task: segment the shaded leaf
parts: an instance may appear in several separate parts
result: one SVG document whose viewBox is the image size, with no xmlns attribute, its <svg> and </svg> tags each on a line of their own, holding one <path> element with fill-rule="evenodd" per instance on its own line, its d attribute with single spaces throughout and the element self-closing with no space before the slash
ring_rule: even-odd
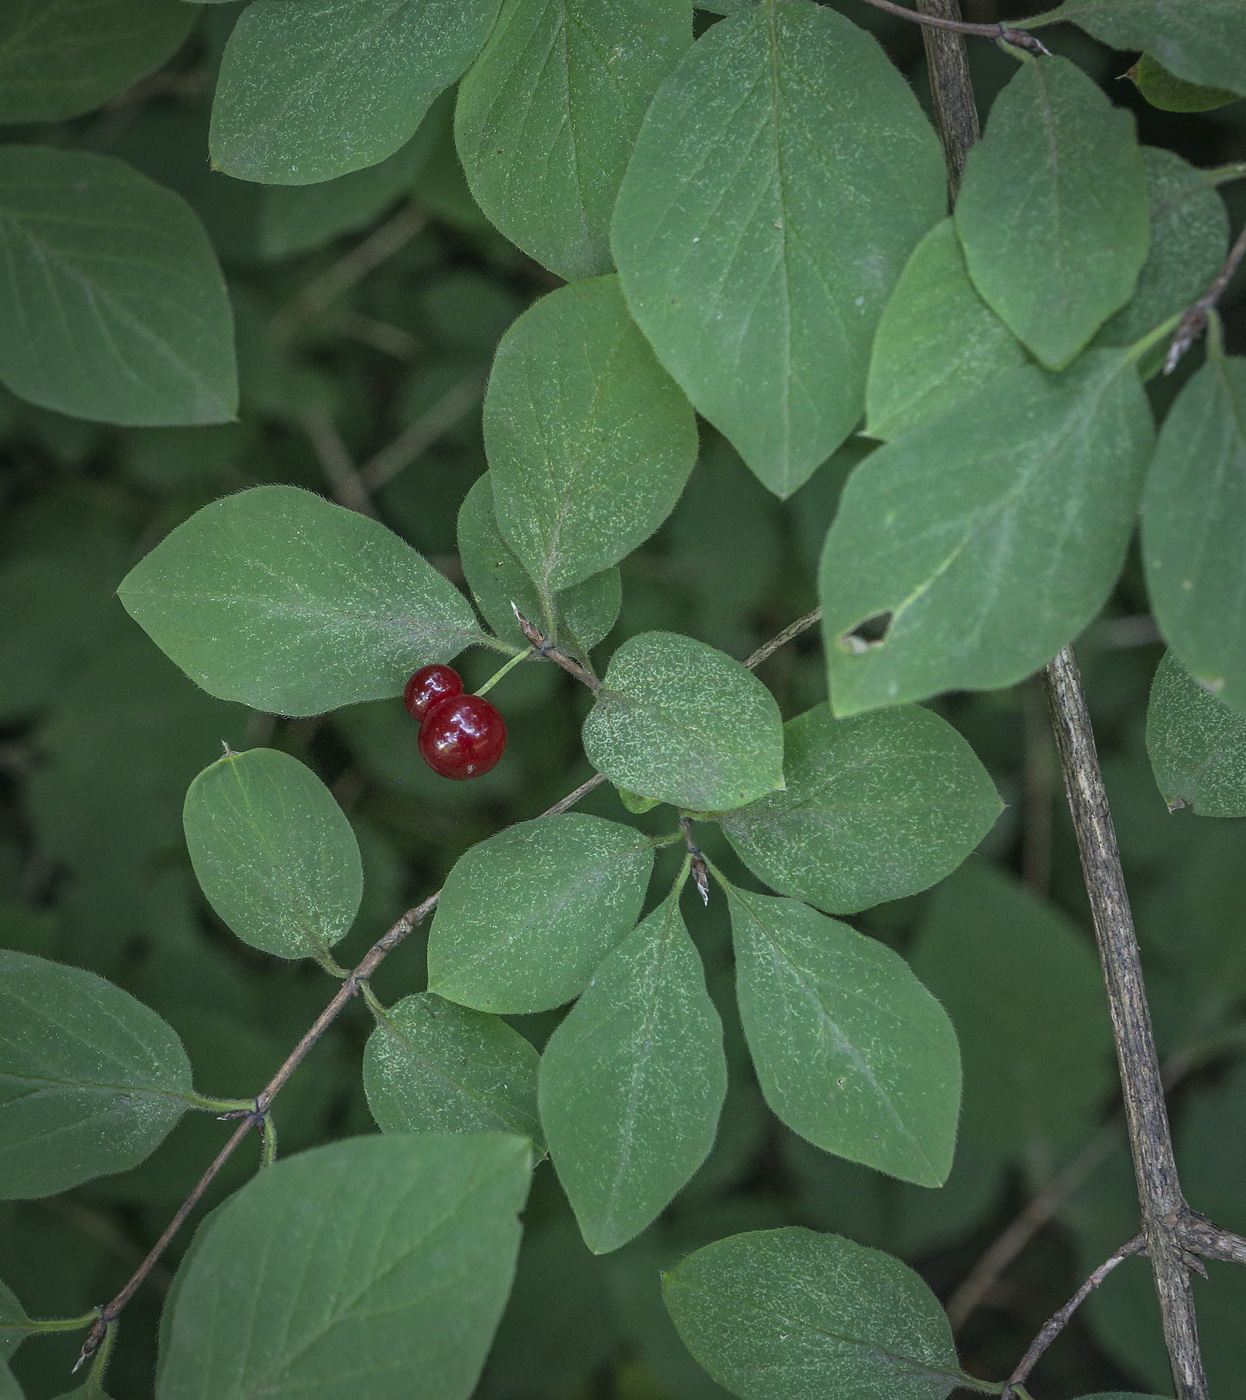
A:
<svg viewBox="0 0 1246 1400">
<path fill-rule="evenodd" d="M 1246 816 L 1246 717 L 1218 700 L 1188 674 L 1170 651 L 1163 658 L 1152 682 L 1147 718 L 1146 742 L 1156 781 L 1171 811 L 1186 805 L 1202 816 L 1229 818 Z"/>
<path fill-rule="evenodd" d="M 291 486 L 261 486 L 217 500 L 176 528 L 129 573 L 118 592 L 128 611 L 163 651 L 209 693 L 279 713 L 309 716 L 357 701 L 399 695 L 409 675 L 423 665 L 449 660 L 480 635 L 468 602 L 415 551 L 379 523 Z"/>
<path fill-rule="evenodd" d="M 1132 80 L 1142 95 L 1153 107 L 1172 112 L 1198 112 L 1216 109 L 1237 102 L 1242 94 L 1223 88 L 1202 86 L 1177 77 L 1149 54 L 1144 53 L 1125 76 Z"/>
<path fill-rule="evenodd" d="M 0 1279 L 0 1360 L 5 1360 L 12 1355 L 18 1345 L 31 1330 L 30 1321 L 15 1293 Z"/>
<path fill-rule="evenodd" d="M 629 307 L 663 361 L 700 412 L 726 435 L 759 478 L 776 494 L 787 497 L 848 435 L 861 417 L 870 346 L 879 316 L 909 253 L 945 210 L 945 178 L 937 142 L 910 90 L 873 38 L 827 7 L 780 0 L 743 11 L 709 28 L 661 88 L 648 111 L 615 208 L 612 243 Z"/>
</svg>

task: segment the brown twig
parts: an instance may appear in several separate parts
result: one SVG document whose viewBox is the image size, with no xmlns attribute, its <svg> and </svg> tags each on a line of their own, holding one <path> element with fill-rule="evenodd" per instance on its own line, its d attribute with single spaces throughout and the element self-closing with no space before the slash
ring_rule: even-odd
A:
<svg viewBox="0 0 1246 1400">
<path fill-rule="evenodd" d="M 1246 225 L 1244 225 L 1228 254 L 1221 268 L 1203 296 L 1188 309 L 1175 333 L 1167 354 L 1163 368 L 1164 374 L 1171 374 L 1195 340 L 1206 328 L 1211 315 L 1246 253 Z"/>
<path fill-rule="evenodd" d="M 1020 1362 L 1006 1381 L 999 1400 L 1014 1400 L 1014 1388 L 1023 1384 L 1043 1354 L 1064 1328 L 1080 1305 L 1108 1276 L 1124 1260 L 1145 1251 L 1145 1239 L 1138 1233 L 1095 1270 L 1090 1275 L 1070 1300 L 1046 1322 Z"/>
<path fill-rule="evenodd" d="M 821 619 L 822 609 L 818 607 L 792 623 L 773 638 L 751 654 L 742 664 L 749 669 L 754 669 L 781 647 L 816 624 Z"/>
<path fill-rule="evenodd" d="M 370 492 L 380 489 L 420 456 L 463 417 L 479 400 L 483 383 L 479 375 L 472 374 L 455 384 L 411 425 L 360 468 L 359 475 L 365 488 Z"/>
<path fill-rule="evenodd" d="M 539 655 L 554 662 L 595 693 L 601 690 L 603 683 L 575 658 L 548 640 L 538 627 L 521 613 L 513 601 L 511 605 L 519 626 L 525 637 Z"/>
<path fill-rule="evenodd" d="M 681 814 L 679 820 L 689 854 L 691 874 L 704 905 L 708 906 L 710 895 L 708 868 L 707 862 L 703 852 L 693 836 L 691 819 L 687 814 Z"/>
<path fill-rule="evenodd" d="M 949 207 L 953 207 L 961 185 L 967 154 L 979 138 L 980 131 L 964 36 L 961 32 L 940 26 L 924 25 L 922 31 L 938 131 L 949 135 L 942 141 L 948 177 Z M 960 0 L 918 0 L 918 9 L 928 19 L 962 21 Z"/>
<path fill-rule="evenodd" d="M 369 496 L 368 491 L 330 415 L 322 407 L 307 410 L 302 419 L 303 428 L 330 483 L 334 497 L 341 505 L 374 519 L 378 519 L 378 514 Z"/>
<path fill-rule="evenodd" d="M 1025 31 L 1008 27 L 1003 22 L 983 24 L 966 22 L 953 18 L 927 12 L 920 13 L 889 0 L 866 0 L 869 4 L 886 12 L 929 27 L 943 29 L 960 34 L 984 37 L 1003 42 L 1032 53 L 1049 56 L 1049 51 L 1041 42 Z"/>
</svg>

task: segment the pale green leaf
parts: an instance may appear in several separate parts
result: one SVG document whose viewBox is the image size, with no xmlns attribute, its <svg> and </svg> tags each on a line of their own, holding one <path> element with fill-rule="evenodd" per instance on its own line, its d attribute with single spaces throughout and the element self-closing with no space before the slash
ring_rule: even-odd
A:
<svg viewBox="0 0 1246 1400">
<path fill-rule="evenodd" d="M 24 1400 L 24 1393 L 6 1362 L 0 1362 L 0 1400 Z"/>
<path fill-rule="evenodd" d="M 225 50 L 213 103 L 210 148 L 215 165 L 234 177 L 270 184 L 303 185 L 331 179 L 385 160 L 411 138 L 434 98 L 461 75 L 483 45 L 498 11 L 499 0 L 287 0 L 257 0 L 241 15 Z"/>
<path fill-rule="evenodd" d="M 951 219 L 936 225 L 914 250 L 883 313 L 873 345 L 866 394 L 868 435 L 886 442 L 946 410 L 994 376 L 1030 362 L 1024 348 L 975 290 Z"/>
<path fill-rule="evenodd" d="M 682 884 L 603 961 L 571 1012 L 554 1032 L 540 1061 L 539 1106 L 554 1163 L 588 1246 L 598 1254 L 619 1248 L 652 1222 L 705 1160 L 714 1141 L 727 1084 L 721 1022 L 708 994 L 700 959 L 678 909 Z"/>
<path fill-rule="evenodd" d="M 1246 713 L 1246 359 L 1213 354 L 1182 390 L 1161 428 L 1143 502 L 1142 550 L 1152 608 L 1164 639 L 1191 676 L 1239 713 Z"/>
<path fill-rule="evenodd" d="M 686 0 L 506 0 L 486 46 L 460 85 L 456 117 L 456 143 L 475 199 L 494 224 L 523 250 L 566 280 L 590 277 L 612 270 L 608 231 L 617 191 L 650 99 L 692 41 L 692 5 Z"/>
<path fill-rule="evenodd" d="M 956 1026 L 964 1068 L 964 1098 L 961 1131 L 974 1142 L 1032 1164 L 1064 1159 L 1060 1153 L 1084 1143 L 1113 1084 L 1111 1028 L 1094 945 L 1060 913 L 992 866 L 972 861 L 939 888 L 910 955 L 913 970 L 939 999 Z"/>
<path fill-rule="evenodd" d="M 4 1281 L 0 1279 L 0 1360 L 7 1360 L 13 1353 L 21 1342 L 31 1331 L 30 1320 L 17 1297 Z"/>
<path fill-rule="evenodd" d="M 1158 787 L 1171 811 L 1185 806 L 1202 816 L 1233 818 L 1246 816 L 1246 717 L 1211 695 L 1205 687 L 1192 678 L 1170 651 L 1163 657 L 1152 683 L 1147 718 L 1146 743 Z"/>
<path fill-rule="evenodd" d="M 454 1004 L 428 991 L 402 998 L 379 1017 L 364 1051 L 363 1082 L 370 1110 L 384 1133 L 423 1131 L 466 1133 L 500 1131 L 529 1137 L 539 1152 L 545 1148 L 537 1110 L 537 1076 L 540 1057 L 531 1044 L 498 1017 Z"/>
<path fill-rule="evenodd" d="M 0 949 L 0 1200 L 51 1196 L 93 1178 L 123 1171 L 149 1157 L 191 1104 L 191 1067 L 177 1034 L 153 1011 L 95 973 Z"/>
<path fill-rule="evenodd" d="M 962 1083 L 956 1035 L 946 1012 L 899 955 L 885 945 L 794 900 L 729 889 L 740 1015 L 766 1102 L 789 1127 L 819 1147 L 919 1185 L 940 1186 L 951 1171 Z"/>
<path fill-rule="evenodd" d="M 231 314 L 221 272 L 202 225 L 181 197 L 151 181 L 120 160 L 91 153 L 34 146 L 4 146 L 0 148 L 0 324 L 0 379 L 19 396 L 61 413 L 131 426 L 217 423 L 232 419 L 238 403 Z"/>
<path fill-rule="evenodd" d="M 962 737 L 945 720 L 916 705 L 838 720 L 827 705 L 819 705 L 785 724 L 785 788 L 721 818 L 723 829 L 745 865 L 773 888 L 834 913 L 849 913 L 926 888 L 954 870 L 991 828 L 1002 807 L 990 777 Z"/>
<path fill-rule="evenodd" d="M 196 1247 L 176 1296 L 160 1377 L 159 1400 L 251 1400 L 258 1395 L 315 1396 L 326 1400 L 465 1400 L 472 1393 L 509 1290 L 520 1236 L 517 1217 L 528 1191 L 530 1143 L 523 1138 L 483 1132 L 475 1135 L 401 1134 L 348 1139 L 279 1161 L 256 1176 L 213 1215 Z"/>
<path fill-rule="evenodd" d="M 577 997 L 610 949 L 623 938 L 639 916 L 653 862 L 653 845 L 640 831 L 595 817 L 571 813 L 516 824 L 472 848 L 457 862 L 446 881 L 430 933 L 428 951 L 429 989 L 459 1004 L 503 1014 L 533 1012 L 554 1008 Z"/>
<path fill-rule="evenodd" d="M 1013 684 L 1043 665 L 1097 615 L 1117 578 L 1133 527 L 1152 440 L 1151 416 L 1134 367 L 1121 352 L 1097 351 L 1059 377 L 1030 366 L 1003 375 L 938 418 L 871 454 L 850 477 L 825 545 L 819 578 L 833 707 L 840 716 L 929 697 L 945 689 L 985 689 Z M 883 624 L 881 637 L 854 631 L 866 623 Z"/>
<path fill-rule="evenodd" d="M 175 0 L 7 0 L 0 17 L 0 123 L 58 120 L 88 112 L 163 64 L 179 48 L 194 22 L 195 11 Z"/>
<path fill-rule="evenodd" d="M 615 208 L 612 243 L 628 305 L 660 357 L 700 412 L 726 435 L 760 479 L 780 497 L 795 491 L 853 430 L 863 411 L 869 350 L 882 309 L 913 247 L 946 210 L 945 176 L 937 142 L 909 87 L 873 38 L 831 9 L 792 0 L 774 0 L 711 26 L 659 91 L 646 117 Z"/>
<path fill-rule="evenodd" d="M 1144 53 L 1125 76 L 1132 80 L 1148 103 L 1161 110 L 1175 112 L 1199 112 L 1212 110 L 1234 103 L 1240 99 L 1240 93 L 1223 88 L 1205 86 L 1189 82 L 1174 75 L 1149 54 Z"/>
<path fill-rule="evenodd" d="M 715 811 L 739 807 L 782 785 L 783 733 L 777 703 L 764 685 L 739 662 L 695 639 L 671 633 L 649 632 L 633 636 L 614 653 L 582 733 L 588 760 L 615 784 L 641 796 L 696 811 Z"/>
<path fill-rule="evenodd" d="M 484 404 L 484 434 L 498 527 L 544 596 L 575 584 L 618 562 L 657 530 L 675 504 L 697 457 L 696 417 L 683 394 L 661 365 L 629 316 L 613 275 L 562 288 L 539 300 L 507 331 L 498 348 Z"/>
<path fill-rule="evenodd" d="M 1107 318 L 1129 300 L 1150 246 L 1146 175 L 1129 112 L 1114 107 L 1096 84 L 1067 59 L 1026 60 L 994 102 L 983 139 L 969 154 L 955 216 L 971 278 L 986 302 L 1044 364 L 1057 369 L 1070 362 Z"/>
<path fill-rule="evenodd" d="M 915 1272 L 895 1258 L 843 1238 L 794 1227 L 731 1236 L 699 1249 L 663 1277 L 666 1304 L 684 1342 L 709 1373 L 743 1400 L 941 1400 L 957 1385 L 960 1373 L 950 1327 L 935 1296 Z"/>
<path fill-rule="evenodd" d="M 468 602 L 425 559 L 379 523 L 303 490 L 281 485 L 259 487 L 214 501 L 175 529 L 129 573 L 118 592 L 127 610 L 163 651 L 209 693 L 282 714 L 311 715 L 363 700 L 399 695 L 410 674 L 423 665 L 450 660 L 480 635 Z"/>
<path fill-rule="evenodd" d="M 363 895 L 361 856 L 349 821 L 324 783 L 308 768 L 288 754 L 263 748 L 226 755 L 198 775 L 187 791 L 183 819 L 187 845 L 197 879 L 213 908 L 240 939 L 253 947 L 283 958 L 328 957 L 328 950 L 349 932 Z"/>
</svg>

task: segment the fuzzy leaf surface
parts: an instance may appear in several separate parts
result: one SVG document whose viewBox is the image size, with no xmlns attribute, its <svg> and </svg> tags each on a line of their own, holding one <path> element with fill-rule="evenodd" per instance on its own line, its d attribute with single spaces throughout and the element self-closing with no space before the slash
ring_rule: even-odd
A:
<svg viewBox="0 0 1246 1400">
<path fill-rule="evenodd" d="M 1146 744 L 1158 787 L 1170 809 L 1189 806 L 1197 815 L 1226 818 L 1246 817 L 1246 716 L 1222 703 L 1191 677 L 1170 651 L 1163 657 L 1152 683 L 1147 718 Z"/>
</svg>

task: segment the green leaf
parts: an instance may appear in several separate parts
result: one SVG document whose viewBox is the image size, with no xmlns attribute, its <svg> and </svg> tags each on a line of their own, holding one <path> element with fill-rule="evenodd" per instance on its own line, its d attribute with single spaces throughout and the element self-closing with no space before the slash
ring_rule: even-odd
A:
<svg viewBox="0 0 1246 1400">
<path fill-rule="evenodd" d="M 384 1133 L 423 1131 L 462 1133 L 502 1131 L 530 1138 L 539 1152 L 545 1148 L 537 1110 L 537 1076 L 540 1057 L 530 1043 L 498 1017 L 459 1006 L 428 991 L 405 997 L 389 1008 L 369 1038 L 364 1052 L 363 1081 L 370 1110 Z"/>
<path fill-rule="evenodd" d="M 935 226 L 913 252 L 883 313 L 873 345 L 866 395 L 868 436 L 888 441 L 939 415 L 992 377 L 1029 362 L 1024 348 L 973 288 L 951 218 Z"/>
<path fill-rule="evenodd" d="M 0 1279 L 0 1360 L 7 1360 L 32 1329 L 29 1318 L 17 1297 L 4 1281 Z"/>
<path fill-rule="evenodd" d="M 1238 0 L 1201 0 L 1173 6 L 1166 0 L 1065 0 L 1064 4 L 1040 17 L 1043 24 L 1070 20 L 1107 45 L 1123 50 L 1145 50 L 1173 74 L 1191 83 L 1221 87 L 1246 95 L 1246 14 Z"/>
<path fill-rule="evenodd" d="M 567 281 L 604 274 L 612 269 L 608 232 L 616 195 L 646 109 L 657 88 L 692 42 L 692 8 L 688 0 L 615 0 L 607 6 L 592 0 L 506 0 L 493 32 L 460 86 L 456 117 L 456 142 L 473 194 L 493 223 L 523 250 Z"/>
<path fill-rule="evenodd" d="M 16 1380 L 7 1364 L 0 1362 L 0 1400 L 24 1400 L 24 1392 Z"/>
<path fill-rule="evenodd" d="M 1100 89 L 1069 60 L 1058 58 L 1025 61 L 995 101 L 984 137 L 969 154 L 955 218 L 970 275 L 983 298 L 1030 350 L 1048 367 L 1062 368 L 1087 344 L 1099 326 L 1130 298 L 1150 244 L 1146 176 L 1129 112 L 1114 107 Z"/>
<path fill-rule="evenodd" d="M 242 1187 L 208 1222 L 177 1295 L 161 1373 L 161 1400 L 247 1400 L 264 1392 L 290 1396 L 314 1392 L 322 1400 L 465 1400 L 472 1392 L 510 1287 L 521 1230 L 515 1214 L 523 1207 L 529 1183 L 529 1142 L 522 1138 L 484 1133 L 475 1135 L 408 1134 L 347 1139 L 277 1162 Z"/>
<path fill-rule="evenodd" d="M 283 958 L 328 957 L 328 950 L 348 933 L 363 897 L 362 861 L 350 822 L 328 789 L 312 771 L 287 753 L 262 748 L 227 754 L 198 775 L 187 792 L 183 816 L 187 846 L 198 881 L 213 908 L 238 937 L 251 946 Z"/>
<path fill-rule="evenodd" d="M 53 121 L 86 113 L 165 63 L 185 39 L 195 19 L 195 11 L 175 0 L 9 0 L 0 16 L 0 123 Z"/>
<path fill-rule="evenodd" d="M 1144 1395 L 1133 1392 L 1099 1392 L 1079 1398 L 1082 1400 L 1169 1400 L 1169 1397 L 1163 1397 L 1155 1395 Z"/>
<path fill-rule="evenodd" d="M 1246 533 L 1246 359 L 1212 354 L 1205 365 L 1186 383 L 1162 425 L 1143 501 L 1142 551 L 1152 608 L 1164 639 L 1192 677 L 1239 713 L 1246 713 L 1246 555 L 1242 549 Z"/>
<path fill-rule="evenodd" d="M 0 341 L 0 378 L 14 392 L 40 406 L 79 417 L 135 426 L 217 423 L 232 419 L 238 403 L 231 314 L 220 269 L 201 224 L 182 199 L 112 157 L 32 146 L 2 146 L 0 160 L 0 319 L 8 329 Z"/>
<path fill-rule="evenodd" d="M 944 1400 L 960 1377 L 951 1329 L 935 1296 L 915 1272 L 890 1256 L 839 1237 L 796 1227 L 734 1235 L 697 1250 L 663 1277 L 665 1303 L 684 1342 L 712 1376 L 745 1400 Z"/>
<path fill-rule="evenodd" d="M 1030 366 L 1002 376 L 934 421 L 873 453 L 854 470 L 826 541 L 819 575 L 833 708 L 839 716 L 925 698 L 948 688 L 981 689 L 1012 685 L 1042 665 L 1092 620 L 1106 601 L 1124 560 L 1153 438 L 1150 412 L 1135 370 L 1121 352 L 1096 351 L 1059 377 Z M 884 623 L 882 639 L 854 629 Z"/>
<path fill-rule="evenodd" d="M 955 1032 L 945 1011 L 899 955 L 885 945 L 795 901 L 759 895 L 732 887 L 730 895 L 740 1014 L 763 1094 L 771 1108 L 789 1127 L 819 1147 L 919 1185 L 939 1186 L 951 1169 L 960 1099 L 960 1063 Z"/>
<path fill-rule="evenodd" d="M 703 968 L 678 908 L 682 884 L 603 961 L 574 1007 L 552 1035 L 540 1062 L 539 1105 L 554 1164 L 589 1248 L 599 1254 L 619 1248 L 651 1223 L 698 1169 L 713 1145 L 728 1081 L 721 1022 L 707 992 Z"/>
<path fill-rule="evenodd" d="M 0 1200 L 51 1196 L 96 1177 L 124 1171 L 149 1156 L 191 1105 L 191 1067 L 178 1036 L 156 1013 L 96 974 L 0 949 Z"/>
<path fill-rule="evenodd" d="M 618 562 L 654 532 L 672 509 L 696 460 L 698 444 L 694 412 L 628 315 L 615 276 L 564 287 L 541 299 L 515 322 L 499 344 L 485 400 L 484 429 L 498 526 L 544 596 L 577 583 Z"/>
<path fill-rule="evenodd" d="M 324 181 L 379 163 L 409 141 L 436 95 L 455 81 L 475 58 L 493 25 L 500 0 L 460 0 L 448 5 L 439 0 L 256 0 L 239 18 L 223 55 L 213 106 L 209 145 L 215 166 L 236 178 L 270 184 L 301 185 Z"/>
<path fill-rule="evenodd" d="M 1187 806 L 1200 816 L 1231 818 L 1246 816 L 1246 717 L 1222 703 L 1191 677 L 1170 651 L 1163 657 L 1153 679 L 1147 716 L 1146 742 L 1157 785 L 1171 811 Z"/>
<path fill-rule="evenodd" d="M 991 779 L 966 742 L 944 719 L 913 705 L 847 719 L 836 719 L 827 705 L 819 705 L 785 724 L 785 788 L 720 819 L 724 831 L 746 866 L 775 889 L 835 913 L 850 913 L 927 888 L 955 869 L 991 829 L 1002 806 Z"/>
<path fill-rule="evenodd" d="M 658 92 L 646 117 L 615 208 L 612 242 L 629 308 L 661 358 L 699 411 L 726 435 L 765 485 L 784 498 L 801 485 L 851 432 L 862 414 L 870 345 L 882 309 L 914 245 L 946 211 L 945 175 L 937 141 L 907 84 L 874 39 L 830 8 L 777 0 L 712 25 Z"/>
<path fill-rule="evenodd" d="M 938 889 L 911 953 L 912 968 L 951 1015 L 961 1047 L 964 1069 L 964 1100 L 961 1131 L 976 1144 L 999 1149 L 1031 1164 L 1064 1160 L 1059 1151 L 1080 1145 L 1090 1133 L 1112 1080 L 1110 1024 L 1094 946 L 1063 915 L 990 865 L 971 861 Z"/>
<path fill-rule="evenodd" d="M 430 124 L 422 124 L 416 134 L 388 158 L 375 165 L 315 185 L 274 185 L 264 189 L 260 206 L 259 249 L 268 258 L 283 258 L 319 248 L 342 234 L 362 229 L 413 186 L 429 156 L 435 131 Z"/>
<path fill-rule="evenodd" d="M 516 824 L 472 848 L 457 862 L 446 881 L 428 941 L 429 989 L 464 1006 L 505 1014 L 541 1011 L 562 1005 L 578 995 L 609 950 L 620 941 L 639 916 L 653 862 L 653 845 L 641 832 L 599 818 L 573 813 Z"/>
<path fill-rule="evenodd" d="M 636 794 L 698 812 L 736 808 L 782 786 L 783 732 L 778 707 L 768 689 L 740 663 L 702 642 L 672 633 L 648 632 L 632 637 L 614 653 L 594 705 L 583 726 L 583 743 L 590 762 L 616 784 Z"/>
<path fill-rule="evenodd" d="M 1198 299 L 1221 267 L 1228 246 L 1229 230 L 1228 215 L 1223 200 L 1207 179 L 1207 172 L 1199 171 L 1170 151 L 1144 146 L 1142 153 L 1147 175 L 1152 236 L 1151 246 L 1131 300 L 1108 320 L 1093 340 L 1094 347 L 1128 347 Z M 1161 343 L 1152 348 L 1139 364 L 1145 378 L 1161 366 L 1168 346 Z"/>
<path fill-rule="evenodd" d="M 1142 95 L 1152 107 L 1171 112 L 1199 112 L 1216 109 L 1237 102 L 1242 94 L 1223 88 L 1202 86 L 1177 77 L 1149 54 L 1144 53 L 1124 76 L 1133 81 Z"/>
<path fill-rule="evenodd" d="M 379 523 L 303 490 L 281 485 L 256 487 L 213 502 L 176 528 L 129 573 L 117 592 L 129 613 L 165 653 L 210 694 L 281 714 L 312 715 L 358 701 L 399 695 L 409 675 L 423 665 L 447 661 L 481 636 L 464 597 L 417 553 Z"/>
</svg>

